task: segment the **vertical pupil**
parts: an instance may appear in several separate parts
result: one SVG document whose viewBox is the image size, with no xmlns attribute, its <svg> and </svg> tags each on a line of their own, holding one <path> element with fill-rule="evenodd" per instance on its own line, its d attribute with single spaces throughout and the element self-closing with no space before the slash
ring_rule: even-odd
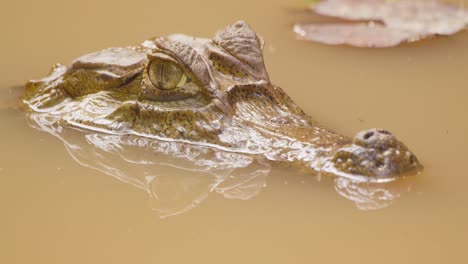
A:
<svg viewBox="0 0 468 264">
<path fill-rule="evenodd" d="M 179 82 L 183 75 L 182 70 L 172 62 L 168 61 L 161 60 L 157 60 L 152 62 L 150 66 L 149 72 L 149 76 L 152 83 L 159 88 L 167 90 L 175 88 Z"/>
</svg>

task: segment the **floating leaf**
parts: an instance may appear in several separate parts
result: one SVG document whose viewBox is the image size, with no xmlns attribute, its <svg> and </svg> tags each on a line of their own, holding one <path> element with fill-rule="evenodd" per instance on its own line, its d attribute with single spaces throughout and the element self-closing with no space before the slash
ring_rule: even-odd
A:
<svg viewBox="0 0 468 264">
<path fill-rule="evenodd" d="M 441 3 L 435 0 L 399 0 L 395 1 L 375 0 L 325 0 L 310 6 L 315 13 L 325 16 L 334 17 L 354 21 L 353 23 L 295 25 L 294 30 L 298 35 L 307 40 L 333 45 L 346 44 L 359 47 L 392 47 L 404 42 L 410 42 L 436 35 L 450 35 L 462 30 L 468 26 L 468 11 L 448 4 Z M 364 23 L 361 21 L 369 21 Z"/>
<path fill-rule="evenodd" d="M 304 25 L 295 25 L 294 30 L 297 34 L 307 40 L 319 42 L 331 45 L 335 45 L 346 44 L 358 47 L 390 47 L 395 46 L 402 42 L 406 41 L 414 36 L 411 33 L 399 30 L 388 28 L 382 25 L 370 25 L 367 23 L 359 23 L 357 24 L 332 24 L 318 25 L 314 24 Z"/>
<path fill-rule="evenodd" d="M 384 17 L 387 10 L 387 6 L 386 1 L 382 0 L 325 0 L 310 6 L 311 9 L 318 14 L 326 16 L 341 18 L 349 20 L 379 20 Z"/>
<path fill-rule="evenodd" d="M 427 34 L 450 35 L 455 33 L 465 28 L 468 24 L 468 12 L 460 8 L 451 5 L 440 3 L 436 1 L 408 0 L 402 0 L 388 5 L 387 15 L 382 18 L 383 21 L 388 27 L 417 32 L 421 34 Z"/>
</svg>

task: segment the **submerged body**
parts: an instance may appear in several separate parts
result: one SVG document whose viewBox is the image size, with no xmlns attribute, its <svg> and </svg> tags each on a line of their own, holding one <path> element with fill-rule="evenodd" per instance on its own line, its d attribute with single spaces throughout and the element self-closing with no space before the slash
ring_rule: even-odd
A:
<svg viewBox="0 0 468 264">
<path fill-rule="evenodd" d="M 63 125 L 74 126 L 107 133 L 135 135 L 207 146 L 228 151 L 259 155 L 269 160 L 298 166 L 317 172 L 367 180 L 386 180 L 419 170 L 421 166 L 414 154 L 388 131 L 379 128 L 360 132 L 352 139 L 340 135 L 316 123 L 293 102 L 282 89 L 272 84 L 265 69 L 262 54 L 263 42 L 245 22 L 238 22 L 217 33 L 212 40 L 179 35 L 150 39 L 137 46 L 107 49 L 78 58 L 69 68 L 59 65 L 55 65 L 48 77 L 38 81 L 32 81 L 27 84 L 24 100 L 34 111 L 58 116 Z"/>
</svg>

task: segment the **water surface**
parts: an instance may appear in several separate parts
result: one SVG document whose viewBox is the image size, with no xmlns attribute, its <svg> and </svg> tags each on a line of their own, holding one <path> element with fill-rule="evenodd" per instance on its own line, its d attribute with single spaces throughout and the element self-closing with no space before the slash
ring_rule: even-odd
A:
<svg viewBox="0 0 468 264">
<path fill-rule="evenodd" d="M 0 180 L 0 199 L 3 212 L 0 222 L 0 263 L 464 263 L 468 257 L 465 249 L 468 242 L 468 202 L 466 161 L 468 144 L 467 104 L 468 32 L 388 49 L 376 50 L 334 47 L 298 41 L 290 30 L 296 15 L 290 8 L 296 4 L 285 0 L 224 2 L 218 1 L 45 1 L 19 1 L 4 5 L 5 14 L 0 17 L 3 35 L 0 89 Z M 177 33 L 207 37 L 239 19 L 245 20 L 266 40 L 265 61 L 272 82 L 282 87 L 314 119 L 349 137 L 363 129 L 378 127 L 388 128 L 415 153 L 426 168 L 423 174 L 384 188 L 390 196 L 375 203 L 368 200 L 370 187 L 343 193 L 347 184 L 330 178 L 319 178 L 293 170 L 254 163 L 245 170 L 223 174 L 174 168 L 174 160 L 155 154 L 154 160 L 162 164 L 149 166 L 123 162 L 120 155 L 107 155 L 105 160 L 84 158 L 99 154 L 93 145 L 86 145 L 85 132 L 71 131 L 62 139 L 37 129 L 15 105 L 22 91 L 17 86 L 30 79 L 43 77 L 55 62 L 68 64 L 77 56 L 107 47 L 135 44 L 149 37 Z M 151 160 L 147 153 L 136 147 L 124 152 L 128 160 Z M 161 208 L 187 208 L 172 216 L 161 219 Z M 213 179 L 225 179 L 223 186 L 245 186 L 249 188 L 213 189 Z M 123 181 L 117 171 L 138 179 Z M 75 151 L 66 144 L 83 146 L 84 152 Z M 246 182 L 238 175 L 257 173 Z M 113 177 L 103 168 L 116 169 Z M 468 0 L 451 2 L 468 5 Z M 95 134 L 93 142 L 99 142 L 100 136 Z M 160 175 L 156 181 L 149 176 Z"/>
</svg>

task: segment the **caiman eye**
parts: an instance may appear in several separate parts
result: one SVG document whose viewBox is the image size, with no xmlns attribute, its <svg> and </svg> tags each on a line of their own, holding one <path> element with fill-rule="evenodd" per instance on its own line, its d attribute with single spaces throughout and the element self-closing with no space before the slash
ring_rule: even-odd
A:
<svg viewBox="0 0 468 264">
<path fill-rule="evenodd" d="M 184 73 L 184 71 L 171 61 L 161 60 L 154 60 L 150 65 L 148 69 L 148 73 L 150 80 L 153 84 L 155 86 L 160 89 L 165 90 L 170 90 L 179 87 L 183 86 L 187 81 L 187 77 Z"/>
<path fill-rule="evenodd" d="M 202 96 L 203 91 L 203 87 L 195 74 L 182 62 L 175 58 L 161 52 L 157 53 L 147 55 L 149 60 L 144 73 L 143 82 L 138 93 L 138 97 L 143 100 L 148 100 L 156 102 L 169 101 L 173 102 Z"/>
</svg>

